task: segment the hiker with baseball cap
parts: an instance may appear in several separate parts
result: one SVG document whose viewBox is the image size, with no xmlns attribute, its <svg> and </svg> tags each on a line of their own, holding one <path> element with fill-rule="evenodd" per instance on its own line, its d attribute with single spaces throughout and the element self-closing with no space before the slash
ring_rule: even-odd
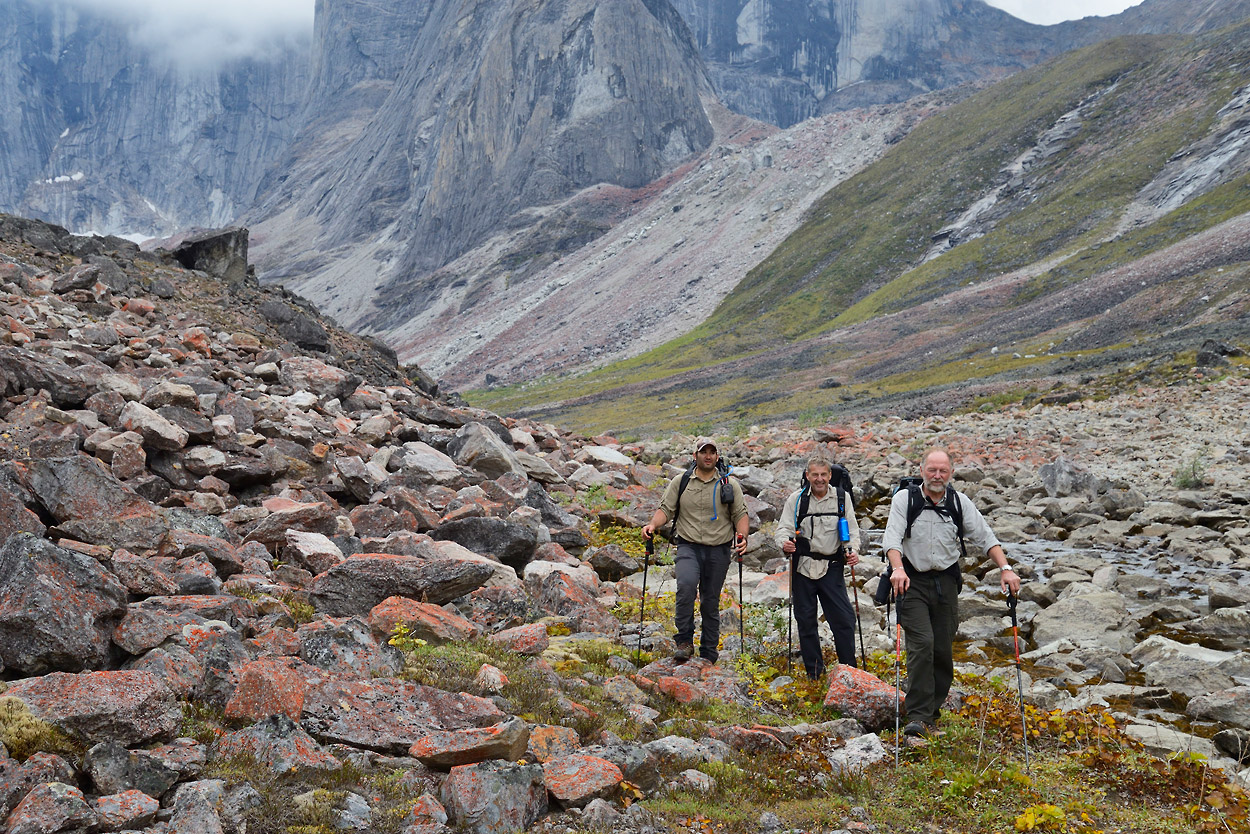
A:
<svg viewBox="0 0 1250 834">
<path fill-rule="evenodd" d="M 693 655 L 695 598 L 700 600 L 701 628 L 699 656 L 715 664 L 719 654 L 720 618 L 719 601 L 732 553 L 740 560 L 746 551 L 749 521 L 741 486 L 721 463 L 717 448 L 709 438 L 701 437 L 694 444 L 694 459 L 681 478 L 670 481 L 659 506 L 641 533 L 649 540 L 656 530 L 671 520 L 673 524 L 672 535 L 677 546 L 674 568 L 677 585 L 675 623 L 676 660 L 683 663 Z"/>
</svg>

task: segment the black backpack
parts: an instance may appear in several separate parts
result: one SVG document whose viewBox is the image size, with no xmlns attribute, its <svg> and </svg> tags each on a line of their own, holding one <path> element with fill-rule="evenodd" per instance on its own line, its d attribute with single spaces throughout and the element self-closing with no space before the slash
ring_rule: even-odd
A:
<svg viewBox="0 0 1250 834">
<path fill-rule="evenodd" d="M 852 506 L 854 507 L 853 484 L 848 471 L 841 464 L 832 464 L 830 484 L 836 488 L 838 501 L 838 510 L 836 514 L 839 518 L 845 517 L 845 507 L 846 497 L 850 497 Z M 804 471 L 801 483 L 801 494 L 794 524 L 796 531 L 803 520 L 810 517 L 830 516 L 834 513 L 810 513 L 810 484 Z"/>
<path fill-rule="evenodd" d="M 944 517 L 949 517 L 955 524 L 959 542 L 961 557 L 966 556 L 966 548 L 964 538 L 964 523 L 962 506 L 953 487 L 948 484 L 944 498 L 939 505 L 928 500 L 923 491 L 921 478 L 914 476 L 908 476 L 901 479 L 893 492 L 906 488 L 908 492 L 908 506 L 904 539 L 910 538 L 914 522 L 926 509 L 934 511 Z"/>
<path fill-rule="evenodd" d="M 734 493 L 733 488 L 729 481 L 729 468 L 722 458 L 717 461 L 718 480 L 720 484 L 719 496 L 719 503 L 732 507 L 734 500 Z M 691 462 L 687 467 L 681 478 L 675 503 L 674 514 L 671 520 L 671 535 L 676 536 L 676 524 L 680 511 L 680 498 L 688 486 L 696 467 L 696 462 Z"/>
<path fill-rule="evenodd" d="M 959 542 L 961 557 L 966 557 L 966 552 L 962 506 L 953 487 L 948 484 L 943 501 L 939 505 L 929 501 L 923 493 L 923 479 L 917 476 L 905 476 L 899 480 L 892 494 L 904 489 L 908 491 L 908 506 L 904 539 L 910 538 L 914 522 L 926 509 L 934 511 L 945 517 L 950 517 L 956 527 Z M 875 604 L 885 604 L 890 598 L 891 587 L 889 579 L 891 569 L 887 564 L 879 581 L 874 599 Z M 952 567 L 954 574 L 959 578 L 960 562 L 958 559 Z M 905 570 L 909 563 L 904 559 Z"/>
<path fill-rule="evenodd" d="M 845 509 L 847 497 L 850 497 L 852 508 L 854 505 L 853 484 L 848 471 L 841 464 L 831 464 L 830 468 L 831 472 L 830 485 L 836 489 L 837 501 L 837 513 L 822 512 L 815 513 L 809 512 L 810 502 L 810 483 L 804 471 L 801 482 L 801 492 L 794 521 L 794 528 L 797 532 L 800 528 L 802 521 L 808 518 L 836 515 L 840 519 L 845 518 L 846 514 Z M 812 555 L 801 551 L 796 551 L 796 555 Z"/>
</svg>

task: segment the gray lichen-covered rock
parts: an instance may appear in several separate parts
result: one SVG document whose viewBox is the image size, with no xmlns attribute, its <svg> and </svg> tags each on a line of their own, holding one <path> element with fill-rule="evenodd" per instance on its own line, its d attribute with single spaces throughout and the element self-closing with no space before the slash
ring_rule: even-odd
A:
<svg viewBox="0 0 1250 834">
<path fill-rule="evenodd" d="M 90 556 L 64 549 L 25 532 L 10 536 L 0 549 L 0 665 L 27 675 L 100 668 L 109 660 L 112 631 L 126 612 L 127 592 L 119 581 Z"/>
</svg>

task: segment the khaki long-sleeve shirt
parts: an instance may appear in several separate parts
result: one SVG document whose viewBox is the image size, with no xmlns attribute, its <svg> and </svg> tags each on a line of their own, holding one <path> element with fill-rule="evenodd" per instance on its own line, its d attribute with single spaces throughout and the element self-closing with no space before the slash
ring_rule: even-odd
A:
<svg viewBox="0 0 1250 834">
<path fill-rule="evenodd" d="M 802 534 L 809 539 L 813 552 L 826 555 L 834 555 L 842 545 L 838 529 L 838 504 L 836 487 L 830 486 L 824 498 L 810 497 L 808 515 L 799 523 Z M 786 500 L 774 534 L 775 543 L 780 547 L 791 537 L 795 535 L 794 521 L 802 490 L 796 490 Z M 802 556 L 797 561 L 796 570 L 804 576 L 813 579 L 821 579 L 830 567 L 830 561 Z M 849 528 L 849 549 L 860 552 L 860 533 L 851 500 L 848 496 L 843 505 Z"/>
<path fill-rule="evenodd" d="M 733 541 L 737 521 L 748 513 L 741 486 L 735 478 L 730 477 L 729 482 L 733 488 L 734 498 L 732 505 L 720 503 L 719 488 L 719 477 L 703 482 L 695 472 L 691 477 L 686 489 L 680 496 L 680 513 L 676 513 L 681 476 L 670 482 L 663 495 L 660 508 L 670 521 L 677 514 L 676 529 L 674 533 L 684 541 L 705 545 L 722 545 Z"/>
</svg>

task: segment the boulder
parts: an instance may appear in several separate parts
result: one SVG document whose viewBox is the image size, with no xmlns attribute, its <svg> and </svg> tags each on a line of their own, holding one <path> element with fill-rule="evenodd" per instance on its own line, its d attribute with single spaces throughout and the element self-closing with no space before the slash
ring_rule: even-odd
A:
<svg viewBox="0 0 1250 834">
<path fill-rule="evenodd" d="M 1208 720 L 1243 729 L 1250 729 L 1250 686 L 1235 686 L 1219 692 L 1197 696 L 1190 700 L 1185 712 L 1192 717 L 1204 720 Z"/>
<path fill-rule="evenodd" d="M 512 717 L 496 725 L 486 727 L 434 732 L 416 741 L 408 751 L 409 755 L 419 760 L 428 767 L 438 770 L 448 770 L 452 767 L 495 759 L 517 761 L 525 754 L 529 735 L 529 725 L 520 718 Z"/>
<path fill-rule="evenodd" d="M 548 812 L 548 793 L 544 782 L 542 766 L 534 764 L 521 765 L 495 761 L 453 767 L 440 790 L 440 797 L 454 825 L 471 834 L 509 834 L 527 829 Z"/>
<path fill-rule="evenodd" d="M 607 745 L 587 748 L 583 752 L 606 759 L 619 767 L 626 780 L 648 793 L 655 791 L 660 787 L 661 777 L 658 758 L 641 745 L 616 743 Z"/>
<path fill-rule="evenodd" d="M 464 481 L 464 476 L 459 467 L 451 457 L 420 441 L 404 443 L 401 461 L 401 478 L 406 485 L 417 487 L 429 484 L 437 484 L 455 487 Z"/>
<path fill-rule="evenodd" d="M 147 827 L 154 819 L 160 807 L 159 801 L 139 790 L 128 790 L 119 793 L 96 797 L 94 806 L 100 831 L 140 830 Z"/>
<path fill-rule="evenodd" d="M 1209 610 L 1213 612 L 1223 608 L 1250 608 L 1250 586 L 1212 579 L 1208 585 L 1208 598 Z"/>
<path fill-rule="evenodd" d="M 126 488 L 100 460 L 83 455 L 31 461 L 21 476 L 24 484 L 37 498 L 39 502 L 55 520 L 63 535 L 89 543 L 141 552 L 152 549 L 169 527 L 158 507 Z"/>
<path fill-rule="evenodd" d="M 327 536 L 322 533 L 291 529 L 286 531 L 286 540 L 279 554 L 289 563 L 305 568 L 314 575 L 322 573 L 343 561 L 345 556 L 340 548 Z"/>
<path fill-rule="evenodd" d="M 89 397 L 97 392 L 100 377 L 109 370 L 106 366 L 93 367 L 89 366 L 73 367 L 61 362 L 54 362 L 41 355 L 25 349 L 0 344 L 0 394 L 6 397 L 18 395 L 29 389 L 35 391 L 44 390 L 49 392 L 53 404 L 60 408 L 77 408 Z"/>
<path fill-rule="evenodd" d="M 455 437 L 447 450 L 456 463 L 472 468 L 488 478 L 493 479 L 510 472 L 525 475 L 526 470 L 509 444 L 484 425 L 480 423 L 470 423 L 458 429 Z"/>
<path fill-rule="evenodd" d="M 439 606 L 481 587 L 494 573 L 492 568 L 480 562 L 465 559 L 443 558 L 427 559 L 379 553 L 354 554 L 315 578 L 310 591 L 310 600 L 316 609 L 331 616 L 367 615 L 375 606 L 392 596 L 405 596 Z"/>
<path fill-rule="evenodd" d="M 535 656 L 541 655 L 548 647 L 550 642 L 547 627 L 541 623 L 529 623 L 495 633 L 489 636 L 490 640 L 506 647 L 510 650 L 522 655 Z"/>
<path fill-rule="evenodd" d="M 642 566 L 619 545 L 610 544 L 605 546 L 591 549 L 585 554 L 585 558 L 595 570 L 599 577 L 605 581 L 615 581 L 637 572 Z"/>
<path fill-rule="evenodd" d="M 337 533 L 337 521 L 333 509 L 326 502 L 299 502 L 284 498 L 273 498 L 263 502 L 263 506 L 270 513 L 245 532 L 244 541 L 256 541 L 273 549 L 286 543 L 288 531 L 295 530 L 319 533 L 329 536 Z"/>
<path fill-rule="evenodd" d="M 351 373 L 313 358 L 304 356 L 293 356 L 284 359 L 281 363 L 280 378 L 283 384 L 297 391 L 307 391 L 325 400 L 334 399 L 344 400 L 352 394 L 360 384 L 361 378 Z"/>
<path fill-rule="evenodd" d="M 176 451 L 185 447 L 189 440 L 189 432 L 140 402 L 127 402 L 118 418 L 118 426 L 127 431 L 133 432 L 142 437 L 144 445 L 151 449 L 165 451 Z"/>
<path fill-rule="evenodd" d="M 275 713 L 242 730 L 223 736 L 216 741 L 216 752 L 218 756 L 248 755 L 275 776 L 302 771 L 337 771 L 343 764 L 318 745 L 290 716 Z"/>
<path fill-rule="evenodd" d="M 142 750 L 132 751 L 114 741 L 100 742 L 88 750 L 83 759 L 83 769 L 90 778 L 97 792 L 101 794 L 116 794 L 136 790 L 153 799 L 160 799 L 179 779 L 180 773 Z"/>
<path fill-rule="evenodd" d="M 403 655 L 399 650 L 384 641 L 379 641 L 362 618 L 349 617 L 343 620 L 325 619 L 303 625 L 297 632 L 300 642 L 300 656 L 306 663 L 337 676 L 351 677 L 394 676 L 403 669 Z"/>
<path fill-rule="evenodd" d="M 1039 648 L 1065 638 L 1080 646 L 1101 645 L 1119 652 L 1128 652 L 1134 645 L 1135 622 L 1129 613 L 1122 596 L 1116 592 L 1096 590 L 1090 593 L 1066 597 L 1040 612 L 1033 620 L 1033 638 Z"/>
<path fill-rule="evenodd" d="M 561 807 L 583 807 L 593 800 L 604 798 L 614 793 L 624 779 L 621 769 L 609 760 L 592 755 L 574 754 L 546 762 L 542 766 L 543 775 L 548 791 Z"/>
<path fill-rule="evenodd" d="M 522 570 L 531 558 L 538 544 L 536 533 L 528 527 L 502 518 L 480 517 L 470 517 L 445 522 L 431 533 L 432 539 L 453 541 L 476 553 L 490 555 L 517 571 Z"/>
<path fill-rule="evenodd" d="M 1155 661 L 1145 666 L 1142 670 L 1147 686 L 1166 687 L 1171 693 L 1178 693 L 1188 698 L 1192 698 L 1214 692 L 1219 692 L 1233 687 L 1235 682 L 1232 677 L 1217 670 L 1210 665 L 1198 659 L 1187 657 L 1175 657 Z"/>
<path fill-rule="evenodd" d="M 46 834 L 53 832 L 87 831 L 99 825 L 94 808 L 86 801 L 82 791 L 75 787 L 59 782 L 50 782 L 35 786 L 10 814 L 7 823 L 6 834 Z"/>
<path fill-rule="evenodd" d="M 223 783 L 217 780 L 202 780 L 182 784 L 174 792 L 169 830 L 179 832 L 203 832 L 203 834 L 217 834 L 226 830 L 219 815 L 223 807 Z"/>
<path fill-rule="evenodd" d="M 242 227 L 230 227 L 194 235 L 183 240 L 172 252 L 173 258 L 186 268 L 200 271 L 233 284 L 241 284 L 247 276 L 249 231 Z"/>
<path fill-rule="evenodd" d="M 70 763 L 58 755 L 45 752 L 36 752 L 20 763 L 15 759 L 0 755 L 0 817 L 6 816 L 35 785 L 52 782 L 77 783 L 78 773 Z"/>
<path fill-rule="evenodd" d="M 1087 470 L 1061 456 L 1050 463 L 1042 465 L 1039 469 L 1039 475 L 1048 495 L 1052 497 L 1066 497 L 1090 494 L 1095 485 L 1095 479 Z"/>
<path fill-rule="evenodd" d="M 536 606 L 549 614 L 571 618 L 574 622 L 575 631 L 593 632 L 615 636 L 620 629 L 620 623 L 612 613 L 601 604 L 599 594 L 576 581 L 568 573 L 553 570 L 532 593 Z"/>
<path fill-rule="evenodd" d="M 127 591 L 121 583 L 92 557 L 59 547 L 29 533 L 14 533 L 0 548 L 0 666 L 25 675 L 38 675 L 53 671 L 75 671 L 100 668 L 109 660 L 112 632 L 126 611 Z"/>
<path fill-rule="evenodd" d="M 5 537 L 22 532 L 29 533 L 37 537 L 42 537 L 46 532 L 47 528 L 35 513 L 28 509 L 24 501 L 4 484 L 0 481 L 0 531 L 0 535 Z"/>
<path fill-rule="evenodd" d="M 236 596 L 197 595 L 182 595 L 178 596 L 153 597 L 128 605 L 124 616 L 114 631 L 113 640 L 121 648 L 133 655 L 139 655 L 159 645 L 171 636 L 182 634 L 186 626 L 199 627 L 210 621 L 220 622 L 231 628 L 238 628 L 242 621 L 256 616 L 255 606 L 248 600 Z"/>
<path fill-rule="evenodd" d="M 841 747 L 825 755 L 835 773 L 839 772 L 856 774 L 864 772 L 869 767 L 886 759 L 889 755 L 879 737 L 872 733 L 851 738 Z"/>
<path fill-rule="evenodd" d="M 556 760 L 581 751 L 582 747 L 578 733 L 573 728 L 555 725 L 538 725 L 531 727 L 527 744 L 526 756 L 540 763 Z"/>
<path fill-rule="evenodd" d="M 855 719 L 865 728 L 872 732 L 883 728 L 894 719 L 897 700 L 903 697 L 899 690 L 867 672 L 854 667 L 839 664 L 828 675 L 829 686 L 823 705 L 837 709 L 843 716 Z"/>
<path fill-rule="evenodd" d="M 384 600 L 369 612 L 369 625 L 378 635 L 389 636 L 394 632 L 396 626 L 402 623 L 407 627 L 409 636 L 424 640 L 430 643 L 439 644 L 469 640 L 482 632 L 481 627 L 442 607 L 419 602 L 402 596 L 393 596 Z"/>
<path fill-rule="evenodd" d="M 225 708 L 227 718 L 256 720 L 277 714 L 284 714 L 296 720 L 300 717 L 308 690 L 316 686 L 326 678 L 326 674 L 320 669 L 297 658 L 289 657 L 262 657 L 248 663 L 239 670 L 237 686 Z"/>
<path fill-rule="evenodd" d="M 172 738 L 181 721 L 182 714 L 172 691 L 153 674 L 141 671 L 116 671 L 118 672 L 54 673 L 42 677 L 25 679 L 13 683 L 5 694 L 23 700 L 33 715 L 89 743 L 113 741 L 129 747 L 160 739 Z"/>
<path fill-rule="evenodd" d="M 1247 635 L 1250 635 L 1250 608 L 1221 608 L 1206 616 L 1193 621 L 1187 624 L 1187 630 L 1192 634 L 1207 637 L 1210 642 L 1230 650 L 1245 649 Z"/>
<path fill-rule="evenodd" d="M 300 724 L 312 735 L 324 743 L 342 743 L 395 755 L 404 755 L 417 740 L 434 732 L 495 725 L 507 717 L 489 700 L 464 693 L 448 693 L 438 689 L 391 679 L 363 680 L 335 680 L 331 679 L 308 691 Z"/>
</svg>

